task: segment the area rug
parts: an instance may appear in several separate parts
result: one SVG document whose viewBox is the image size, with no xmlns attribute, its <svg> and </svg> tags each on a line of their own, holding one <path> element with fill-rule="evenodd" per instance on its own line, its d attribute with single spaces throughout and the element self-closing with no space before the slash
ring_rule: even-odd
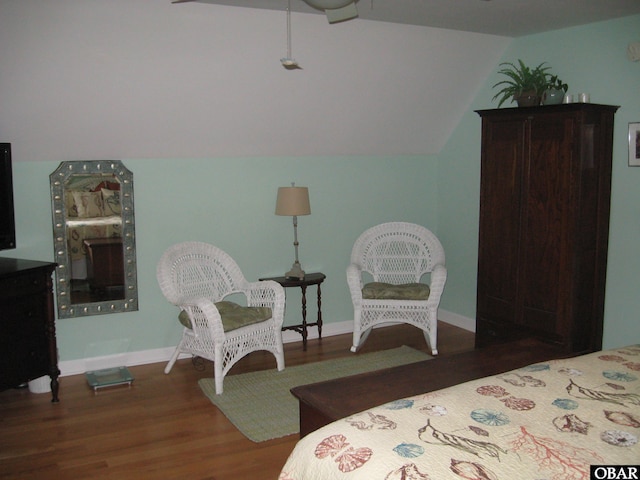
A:
<svg viewBox="0 0 640 480">
<path fill-rule="evenodd" d="M 222 395 L 216 395 L 213 377 L 199 380 L 199 385 L 205 394 L 246 437 L 255 442 L 260 442 L 292 434 L 299 432 L 299 418 L 298 401 L 289 391 L 293 387 L 416 362 L 432 358 L 425 353 L 406 346 L 398 348 L 364 354 L 354 354 L 347 357 L 285 368 L 281 373 L 274 369 L 243 374 L 226 376 L 224 380 L 224 391 Z"/>
</svg>

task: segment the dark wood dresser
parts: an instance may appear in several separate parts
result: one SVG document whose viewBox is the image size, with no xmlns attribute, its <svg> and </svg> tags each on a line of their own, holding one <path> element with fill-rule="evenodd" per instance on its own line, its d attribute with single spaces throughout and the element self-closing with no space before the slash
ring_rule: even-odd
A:
<svg viewBox="0 0 640 480">
<path fill-rule="evenodd" d="M 20 259 L 0 258 L 0 353 L 0 391 L 20 386 L 31 380 L 47 375 L 51 377 L 52 402 L 58 402 L 58 378 L 60 373 L 57 361 L 58 356 L 56 340 L 52 277 L 56 264 L 54 263 Z"/>
</svg>

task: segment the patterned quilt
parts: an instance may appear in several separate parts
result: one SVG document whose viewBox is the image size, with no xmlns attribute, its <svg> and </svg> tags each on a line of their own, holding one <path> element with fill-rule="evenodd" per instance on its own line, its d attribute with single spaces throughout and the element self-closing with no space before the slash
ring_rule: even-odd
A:
<svg viewBox="0 0 640 480">
<path fill-rule="evenodd" d="M 395 401 L 360 413 L 325 426 L 300 440 L 281 471 L 279 480 L 351 479 L 418 480 L 470 479 L 481 480 L 567 480 L 590 479 L 590 465 L 640 465 L 640 344 L 628 347 L 598 352 L 574 358 L 549 361 L 433 392 Z"/>
</svg>

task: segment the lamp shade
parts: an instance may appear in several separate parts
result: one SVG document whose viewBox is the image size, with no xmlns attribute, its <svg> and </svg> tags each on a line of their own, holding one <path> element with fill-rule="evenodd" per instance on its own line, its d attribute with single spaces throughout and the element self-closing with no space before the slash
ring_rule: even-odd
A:
<svg viewBox="0 0 640 480">
<path fill-rule="evenodd" d="M 307 187 L 279 187 L 278 189 L 275 213 L 277 215 L 290 216 L 309 215 L 311 212 L 310 207 L 309 196 Z"/>
</svg>

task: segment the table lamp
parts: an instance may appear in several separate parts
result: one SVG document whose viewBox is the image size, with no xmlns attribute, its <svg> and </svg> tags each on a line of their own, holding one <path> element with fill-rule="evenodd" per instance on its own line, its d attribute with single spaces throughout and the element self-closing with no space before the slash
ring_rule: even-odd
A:
<svg viewBox="0 0 640 480">
<path fill-rule="evenodd" d="M 307 187 L 298 187 L 292 182 L 291 187 L 278 187 L 275 214 L 283 216 L 293 216 L 295 259 L 291 270 L 286 273 L 285 277 L 303 280 L 305 275 L 298 258 L 298 249 L 299 243 L 297 237 L 297 215 L 309 215 L 311 212 L 310 207 L 309 196 Z"/>
</svg>

